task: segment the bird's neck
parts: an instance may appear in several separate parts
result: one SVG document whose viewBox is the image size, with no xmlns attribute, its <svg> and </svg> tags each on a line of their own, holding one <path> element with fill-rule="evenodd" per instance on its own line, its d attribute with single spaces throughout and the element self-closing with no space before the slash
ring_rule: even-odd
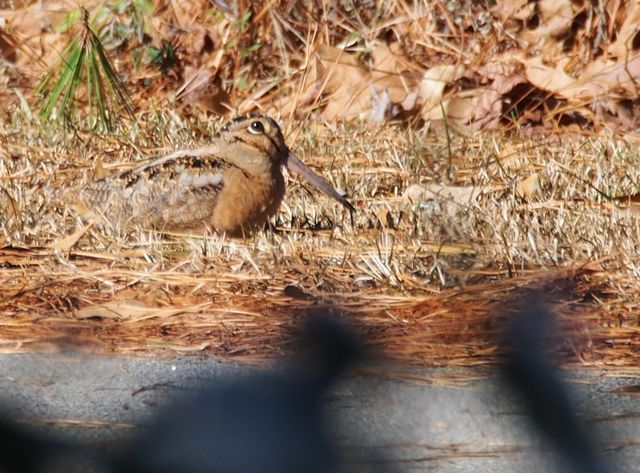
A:
<svg viewBox="0 0 640 473">
<path fill-rule="evenodd" d="M 252 175 L 258 176 L 274 172 L 274 170 L 278 170 L 280 166 L 278 161 L 267 155 L 265 151 L 252 146 L 236 146 L 232 145 L 227 156 L 227 160 L 234 165 L 240 168 L 244 171 Z M 276 151 L 267 150 L 274 153 Z"/>
</svg>

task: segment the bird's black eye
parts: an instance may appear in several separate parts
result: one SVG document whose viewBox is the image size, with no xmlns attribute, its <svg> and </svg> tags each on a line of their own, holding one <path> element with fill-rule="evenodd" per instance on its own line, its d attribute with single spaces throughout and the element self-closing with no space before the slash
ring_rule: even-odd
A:
<svg viewBox="0 0 640 473">
<path fill-rule="evenodd" d="M 264 131 L 264 126 L 262 122 L 260 121 L 253 121 L 250 125 L 249 130 L 251 133 L 256 134 L 262 134 Z"/>
</svg>

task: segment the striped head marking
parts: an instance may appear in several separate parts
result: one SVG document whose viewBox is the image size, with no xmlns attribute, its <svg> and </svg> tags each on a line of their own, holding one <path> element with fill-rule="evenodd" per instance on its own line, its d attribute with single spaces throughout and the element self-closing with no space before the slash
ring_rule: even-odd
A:
<svg viewBox="0 0 640 473">
<path fill-rule="evenodd" d="M 225 124 L 220 130 L 219 134 L 222 139 L 230 143 L 238 142 L 239 141 L 260 150 L 276 164 L 283 164 L 289 153 L 284 137 L 277 122 L 270 117 L 262 113 L 256 112 L 234 118 Z"/>
</svg>

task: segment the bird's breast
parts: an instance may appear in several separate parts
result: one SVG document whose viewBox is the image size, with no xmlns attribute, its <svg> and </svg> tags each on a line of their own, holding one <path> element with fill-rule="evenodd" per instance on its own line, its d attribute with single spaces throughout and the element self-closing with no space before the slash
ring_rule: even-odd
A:
<svg viewBox="0 0 640 473">
<path fill-rule="evenodd" d="M 225 173 L 224 186 L 219 196 L 212 218 L 212 225 L 218 232 L 226 232 L 231 235 L 237 235 L 248 229 L 265 223 L 269 217 L 276 213 L 284 196 L 285 190 L 284 178 L 280 168 L 256 175 L 251 174 L 238 168 L 231 168 Z"/>
</svg>

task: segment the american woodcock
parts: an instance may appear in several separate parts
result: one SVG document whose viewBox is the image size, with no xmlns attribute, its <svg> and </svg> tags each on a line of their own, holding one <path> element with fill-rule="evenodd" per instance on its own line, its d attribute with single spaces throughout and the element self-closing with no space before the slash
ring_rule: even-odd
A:
<svg viewBox="0 0 640 473">
<path fill-rule="evenodd" d="M 278 209 L 285 193 L 285 183 L 281 166 L 286 166 L 288 170 L 303 177 L 323 193 L 337 200 L 352 212 L 356 209 L 323 178 L 317 175 L 289 150 L 278 124 L 271 118 L 261 113 L 252 113 L 233 119 L 223 126 L 210 146 L 175 152 L 114 176 L 100 179 L 84 187 L 74 198 L 74 206 L 81 214 L 102 217 L 113 225 L 131 224 L 175 231 L 201 231 L 206 227 L 232 235 L 238 235 L 258 225 L 264 224 Z"/>
</svg>

